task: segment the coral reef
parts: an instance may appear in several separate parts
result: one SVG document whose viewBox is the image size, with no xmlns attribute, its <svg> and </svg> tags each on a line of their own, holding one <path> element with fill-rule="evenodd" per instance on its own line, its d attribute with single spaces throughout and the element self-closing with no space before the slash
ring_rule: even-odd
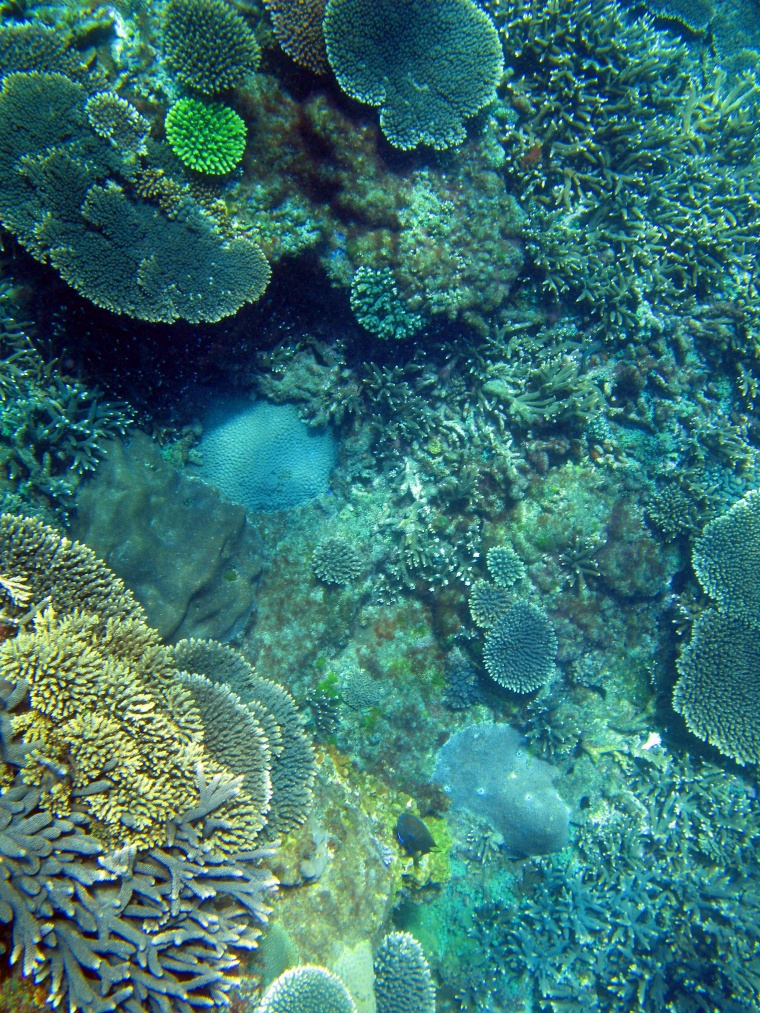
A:
<svg viewBox="0 0 760 1013">
<path fill-rule="evenodd" d="M 581 832 L 578 856 L 534 860 L 525 867 L 516 901 L 487 902 L 477 910 L 473 931 L 488 966 L 479 973 L 513 981 L 528 974 L 531 998 L 540 1011 L 610 1013 L 621 1008 L 658 1013 L 680 1008 L 752 1009 L 757 996 L 757 900 L 751 884 L 756 862 L 758 810 L 747 784 L 708 763 L 695 766 L 657 753 L 635 764 L 623 791 L 598 802 Z M 722 868 L 713 864 L 719 853 Z"/>
<path fill-rule="evenodd" d="M 49 986 L 48 1002 L 89 1013 L 119 1008 L 145 1013 L 174 1008 L 184 1013 L 200 1006 L 227 1007 L 229 992 L 237 982 L 232 948 L 252 949 L 267 915 L 275 881 L 261 864 L 270 852 L 251 853 L 242 860 L 226 859 L 214 852 L 205 840 L 204 823 L 232 793 L 235 786 L 218 778 L 207 785 L 199 776 L 201 804 L 180 816 L 173 827 L 173 844 L 140 853 L 131 848 L 108 852 L 86 829 L 86 819 L 79 813 L 58 819 L 40 805 L 40 792 L 18 779 L 0 794 L 2 873 L 0 880 L 0 919 L 13 927 L 13 961 L 21 958 L 23 974 Z"/>
<path fill-rule="evenodd" d="M 356 1013 L 356 1006 L 341 979 L 324 967 L 312 965 L 300 965 L 287 970 L 271 983 L 264 994 L 258 1007 L 259 1013 Z"/>
<path fill-rule="evenodd" d="M 715 602 L 719 610 L 726 615 L 754 627 L 760 626 L 760 582 L 758 578 L 758 567 L 760 563 L 760 490 L 751 490 L 727 511 L 707 524 L 701 537 L 696 541 L 692 553 L 692 561 L 695 573 L 705 591 Z"/>
<path fill-rule="evenodd" d="M 445 706 L 454 711 L 464 710 L 476 703 L 480 696 L 476 669 L 468 657 L 459 648 L 455 648 L 447 654 L 445 664 L 445 675 L 446 681 L 443 702 Z"/>
<path fill-rule="evenodd" d="M 180 160 L 193 171 L 209 175 L 222 175 L 230 172 L 241 162 L 246 141 L 246 129 L 244 121 L 229 107 L 219 103 L 206 103 L 188 98 L 181 98 L 168 111 L 165 122 L 166 135 L 169 145 Z"/>
<path fill-rule="evenodd" d="M 690 641 L 681 651 L 677 664 L 679 675 L 673 694 L 673 707 L 683 716 L 690 731 L 742 765 L 760 763 L 760 633 L 740 620 L 707 608 L 694 625 Z"/>
<path fill-rule="evenodd" d="M 278 510 L 292 508 L 325 492 L 335 460 L 335 443 L 330 431 L 318 433 L 309 430 L 302 422 L 294 406 L 259 403 L 252 405 L 223 405 L 220 412 L 212 417 L 200 445 L 203 463 L 196 473 L 207 482 L 217 487 L 227 499 L 243 504 L 248 510 Z"/>
<path fill-rule="evenodd" d="M 104 460 L 91 480 L 82 486 L 76 498 L 77 512 L 69 531 L 81 541 L 90 545 L 130 586 L 145 609 L 150 624 L 168 641 L 193 635 L 227 639 L 244 626 L 254 606 L 256 584 L 262 569 L 261 544 L 242 507 L 222 501 L 216 491 L 176 470 L 164 460 L 158 447 L 144 434 L 135 432 L 128 445 L 120 441 L 109 442 Z"/>
<path fill-rule="evenodd" d="M 260 249 L 250 238 L 223 236 L 212 218 L 186 197 L 172 215 L 157 214 L 155 208 L 131 194 L 135 151 L 118 150 L 93 130 L 85 114 L 86 90 L 82 85 L 59 74 L 31 72 L 6 75 L 0 95 L 0 175 L 1 185 L 0 214 L 4 225 L 38 259 L 51 262 L 66 282 L 98 306 L 145 320 L 171 322 L 180 318 L 194 322 L 218 320 L 236 312 L 244 302 L 258 300 L 269 281 L 270 269 Z M 209 263 L 215 264 L 212 276 L 206 268 Z"/>
<path fill-rule="evenodd" d="M 501 835 L 504 849 L 512 857 L 523 857 L 561 850 L 567 844 L 569 811 L 553 785 L 559 771 L 526 753 L 524 737 L 508 725 L 483 722 L 457 731 L 440 750 L 437 756 L 432 778 L 451 798 L 454 805 L 486 820 Z"/>
<path fill-rule="evenodd" d="M 245 77 L 256 69 L 259 59 L 259 48 L 255 36 L 243 18 L 222 0 L 170 0 L 166 7 L 163 22 L 164 60 L 181 85 L 211 97 L 241 83 Z"/>
<path fill-rule="evenodd" d="M 501 48 L 491 20 L 470 0 L 446 0 L 442 4 L 425 1 L 403 9 L 386 0 L 373 4 L 363 0 L 328 0 L 323 24 L 328 60 L 343 90 L 355 99 L 380 108 L 380 126 L 392 145 L 407 150 L 424 143 L 443 150 L 465 139 L 464 121 L 493 100 L 503 67 Z"/>
<path fill-rule="evenodd" d="M 504 42 L 509 79 L 506 90 L 505 141 L 506 168 L 510 186 L 521 193 L 531 221 L 526 229 L 526 250 L 543 273 L 545 290 L 577 301 L 593 322 L 594 332 L 606 338 L 652 328 L 662 331 L 660 315 L 666 308 L 681 309 L 690 296 L 748 300 L 749 269 L 745 240 L 754 218 L 757 195 L 752 185 L 736 190 L 735 178 L 755 179 L 757 105 L 760 92 L 752 77 L 730 81 L 723 71 L 701 68 L 698 56 L 654 27 L 648 18 L 630 18 L 622 6 L 596 0 L 557 0 L 547 5 L 529 1 L 515 7 L 495 1 L 490 5 Z"/>
<path fill-rule="evenodd" d="M 483 655 L 486 671 L 499 685 L 518 693 L 529 693 L 543 685 L 553 676 L 558 644 L 551 622 L 541 608 L 529 601 L 518 601 L 507 609 L 493 624 L 486 633 Z"/>
<path fill-rule="evenodd" d="M 526 572 L 525 565 L 513 548 L 506 546 L 495 546 L 488 550 L 487 557 L 487 566 L 493 580 L 498 587 L 505 588 L 510 588 L 524 577 Z"/>
<path fill-rule="evenodd" d="M 75 492 L 85 474 L 93 470 L 102 456 L 108 439 L 125 433 L 131 419 L 127 405 L 105 401 L 96 387 L 92 389 L 63 371 L 60 361 L 53 359 L 46 361 L 35 348 L 32 337 L 34 329 L 17 321 L 13 312 L 5 310 L 11 299 L 4 285 L 0 289 L 0 347 L 3 357 L 0 373 L 0 460 L 7 479 L 7 491 L 3 490 L 3 509 L 37 514 L 46 521 L 64 521 L 72 509 Z"/>
<path fill-rule="evenodd" d="M 384 937 L 375 955 L 374 969 L 375 973 L 375 992 L 377 1004 L 377 1013 L 436 1013 L 435 991 L 429 967 L 420 943 L 409 932 L 393 932 Z"/>
<path fill-rule="evenodd" d="M 352 542 L 344 538 L 331 537 L 320 542 L 316 547 L 312 556 L 312 565 L 315 575 L 326 584 L 346 585 L 354 581 L 361 572 L 362 564 L 361 557 L 357 548 Z"/>
<path fill-rule="evenodd" d="M 274 32 L 282 48 L 293 60 L 317 74 L 326 74 L 330 68 L 328 61 L 322 24 L 327 0 L 264 0 L 271 15 Z"/>
</svg>

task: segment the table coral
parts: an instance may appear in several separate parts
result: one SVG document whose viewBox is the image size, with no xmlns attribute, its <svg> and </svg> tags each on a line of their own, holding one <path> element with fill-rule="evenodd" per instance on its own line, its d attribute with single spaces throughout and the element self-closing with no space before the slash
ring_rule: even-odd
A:
<svg viewBox="0 0 760 1013">
<path fill-rule="evenodd" d="M 487 15 L 469 0 L 429 0 L 400 6 L 389 0 L 371 3 L 366 0 L 328 0 L 323 23 L 328 59 L 344 92 L 358 100 L 381 108 L 380 125 L 392 144 L 406 150 L 423 143 L 443 150 L 465 139 L 464 121 L 494 98 L 503 67 L 502 54 L 494 27 Z"/>
</svg>

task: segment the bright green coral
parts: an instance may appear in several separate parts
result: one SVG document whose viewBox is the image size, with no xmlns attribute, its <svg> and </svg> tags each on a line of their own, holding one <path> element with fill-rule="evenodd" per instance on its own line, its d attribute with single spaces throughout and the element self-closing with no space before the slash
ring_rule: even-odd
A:
<svg viewBox="0 0 760 1013">
<path fill-rule="evenodd" d="M 246 129 L 244 121 L 231 108 L 219 103 L 204 103 L 194 99 L 182 98 L 170 109 L 165 124 L 167 139 L 172 149 L 184 164 L 195 171 L 209 175 L 220 175 L 229 172 L 237 166 L 242 158 L 246 140 Z"/>
</svg>

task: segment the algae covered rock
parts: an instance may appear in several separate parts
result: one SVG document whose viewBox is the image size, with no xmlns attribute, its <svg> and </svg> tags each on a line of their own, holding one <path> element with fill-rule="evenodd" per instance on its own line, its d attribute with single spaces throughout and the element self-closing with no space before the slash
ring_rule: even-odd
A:
<svg viewBox="0 0 760 1013">
<path fill-rule="evenodd" d="M 254 605 L 255 584 L 261 571 L 260 540 L 247 522 L 243 507 L 223 502 L 216 491 L 199 481 L 185 477 L 164 461 L 159 449 L 146 435 L 137 432 L 128 444 L 114 440 L 93 479 L 79 491 L 76 518 L 71 527 L 72 534 L 95 550 L 134 592 L 152 624 L 167 641 L 196 636 L 226 640 L 244 625 Z"/>
</svg>

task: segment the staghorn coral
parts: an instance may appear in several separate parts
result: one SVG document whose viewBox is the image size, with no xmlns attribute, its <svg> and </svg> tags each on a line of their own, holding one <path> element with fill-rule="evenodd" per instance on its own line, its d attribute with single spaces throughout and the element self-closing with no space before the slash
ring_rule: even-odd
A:
<svg viewBox="0 0 760 1013">
<path fill-rule="evenodd" d="M 206 103 L 188 98 L 182 98 L 170 108 L 165 121 L 166 135 L 170 146 L 179 159 L 192 170 L 207 175 L 223 175 L 233 170 L 241 162 L 246 142 L 246 129 L 244 121 L 229 107 L 219 103 Z"/>
<path fill-rule="evenodd" d="M 347 585 L 356 579 L 360 573 L 362 568 L 360 555 L 354 543 L 344 538 L 332 537 L 323 540 L 316 547 L 312 556 L 312 565 L 315 575 L 326 584 Z"/>
<path fill-rule="evenodd" d="M 390 0 L 372 3 L 367 0 L 328 0 L 323 24 L 328 60 L 342 88 L 350 97 L 381 108 L 380 126 L 392 145 L 407 150 L 423 143 L 443 150 L 465 139 L 464 121 L 493 100 L 503 67 L 502 55 L 495 29 L 488 16 L 469 0 L 431 0 L 400 6 Z"/>
<path fill-rule="evenodd" d="M 751 626 L 760 628 L 760 490 L 751 490 L 724 513 L 707 524 L 700 539 L 695 543 L 692 553 L 692 561 L 696 575 L 705 591 L 715 602 L 720 611 Z"/>
<path fill-rule="evenodd" d="M 480 978 L 529 986 L 526 1002 L 545 1013 L 665 1013 L 676 1010 L 734 1010 L 749 1013 L 756 1005 L 759 986 L 756 875 L 759 812 L 753 790 L 742 779 L 707 762 L 694 765 L 658 750 L 649 759 L 635 761 L 621 791 L 616 787 L 592 805 L 573 854 L 533 860 L 525 864 L 512 902 L 489 901 L 476 909 L 472 930 L 485 966 L 479 968 Z"/>
<path fill-rule="evenodd" d="M 351 308 L 359 324 L 371 333 L 382 339 L 405 340 L 415 335 L 423 326 L 423 317 L 409 308 L 400 297 L 391 268 L 372 268 L 361 266 L 355 272 L 351 283 L 350 302 Z"/>
<path fill-rule="evenodd" d="M 76 812 L 64 819 L 55 817 L 43 806 L 40 791 L 17 778 L 0 796 L 0 918 L 12 931 L 11 962 L 21 959 L 21 973 L 49 986 L 49 1003 L 88 1013 L 120 1008 L 131 1013 L 190 1013 L 199 1006 L 227 1007 L 229 990 L 236 984 L 234 947 L 252 949 L 269 912 L 268 902 L 276 882 L 261 862 L 273 853 L 262 849 L 236 860 L 222 857 L 210 847 L 204 824 L 212 825 L 217 812 L 237 790 L 236 782 L 217 777 L 207 782 L 199 768 L 195 781 L 200 804 L 180 815 L 171 828 L 172 844 L 141 853 L 130 847 L 107 853 L 99 840 L 88 833 L 86 816 Z"/>
<path fill-rule="evenodd" d="M 272 836 L 290 831 L 305 821 L 312 803 L 312 786 L 316 771 L 312 748 L 303 731 L 303 721 L 290 694 L 282 686 L 258 676 L 253 668 L 233 649 L 212 641 L 184 640 L 170 649 L 170 656 L 176 667 L 191 673 L 205 676 L 213 682 L 229 682 L 231 687 L 248 707 L 265 734 L 271 754 L 270 778 L 272 791 L 271 808 L 267 822 L 266 833 Z"/>
<path fill-rule="evenodd" d="M 505 138 L 506 170 L 510 187 L 522 194 L 529 221 L 525 231 L 526 251 L 544 275 L 544 288 L 559 297 L 567 295 L 579 303 L 599 336 L 610 337 L 664 326 L 658 316 L 666 307 L 680 311 L 687 297 L 749 298 L 748 238 L 756 215 L 756 124 L 760 90 L 753 77 L 732 80 L 654 27 L 649 17 L 632 19 L 621 5 L 600 0 L 526 0 L 516 6 L 495 0 L 489 5 L 502 35 L 509 74 Z M 737 188 L 737 177 L 748 182 Z"/>
<path fill-rule="evenodd" d="M 420 943 L 408 932 L 393 932 L 386 935 L 377 950 L 374 962 L 377 1013 L 436 1013 L 435 991 L 429 966 Z"/>
<path fill-rule="evenodd" d="M 93 471 L 102 455 L 108 438 L 125 433 L 130 422 L 130 414 L 126 404 L 105 402 L 98 391 L 65 374 L 59 359 L 46 361 L 33 345 L 34 330 L 16 320 L 14 311 L 6 312 L 5 306 L 11 299 L 8 289 L 0 283 L 0 354 L 3 358 L 0 373 L 0 462 L 13 491 L 6 501 L 7 507 L 40 514 L 43 519 L 66 519 L 72 508 L 75 491 L 86 472 Z"/>
<path fill-rule="evenodd" d="M 328 61 L 322 24 L 327 0 L 265 0 L 265 4 L 271 15 L 274 32 L 282 48 L 294 61 L 318 74 L 326 74 L 330 68 Z"/>
<path fill-rule="evenodd" d="M 518 601 L 496 620 L 486 634 L 483 655 L 484 664 L 488 673 L 499 685 L 518 693 L 529 693 L 541 687 L 552 677 L 558 645 L 551 623 L 543 610 L 531 602 Z"/>
<path fill-rule="evenodd" d="M 342 980 L 326 968 L 314 965 L 298 965 L 287 970 L 272 982 L 265 992 L 257 1009 L 257 1013 L 356 1013 L 356 1007 Z"/>
<path fill-rule="evenodd" d="M 690 642 L 682 650 L 677 662 L 679 677 L 673 692 L 673 707 L 682 714 L 690 731 L 742 765 L 760 763 L 760 633 L 740 619 L 724 615 L 712 609 L 706 609 L 694 624 Z"/>
<path fill-rule="evenodd" d="M 0 572 L 7 577 L 23 580 L 28 586 L 30 603 L 36 608 L 47 602 L 57 612 L 85 611 L 97 615 L 104 621 L 116 618 L 141 620 L 145 615 L 133 595 L 103 562 L 86 546 L 61 536 L 56 530 L 33 518 L 2 514 L 0 518 Z M 19 619 L 20 609 L 10 613 L 11 617 Z M 4 611 L 8 613 L 8 603 L 3 602 Z"/>
<path fill-rule="evenodd" d="M 98 306 L 145 320 L 171 322 L 180 318 L 194 322 L 218 320 L 236 312 L 244 302 L 258 300 L 269 280 L 269 267 L 257 243 L 238 235 L 222 235 L 214 220 L 186 196 L 169 216 L 134 194 L 135 152 L 118 150 L 93 130 L 85 114 L 86 89 L 60 74 L 28 73 L 5 76 L 0 93 L 0 220 L 37 259 L 50 262 L 66 282 Z M 215 264 L 211 275 L 207 264 Z"/>
<path fill-rule="evenodd" d="M 489 629 L 507 610 L 510 603 L 510 595 L 507 589 L 485 580 L 481 579 L 474 582 L 470 590 L 469 601 L 469 610 L 474 622 L 482 628 Z"/>
<path fill-rule="evenodd" d="M 221 0 L 170 0 L 165 10 L 163 26 L 164 57 L 168 66 L 182 85 L 211 97 L 241 83 L 247 75 L 255 70 L 258 64 L 260 52 L 255 36 L 241 16 L 229 5 Z"/>
<path fill-rule="evenodd" d="M 523 578 L 526 572 L 525 565 L 514 549 L 510 545 L 495 546 L 487 551 L 487 566 L 492 578 L 497 586 L 504 588 L 509 588 Z"/>
</svg>

